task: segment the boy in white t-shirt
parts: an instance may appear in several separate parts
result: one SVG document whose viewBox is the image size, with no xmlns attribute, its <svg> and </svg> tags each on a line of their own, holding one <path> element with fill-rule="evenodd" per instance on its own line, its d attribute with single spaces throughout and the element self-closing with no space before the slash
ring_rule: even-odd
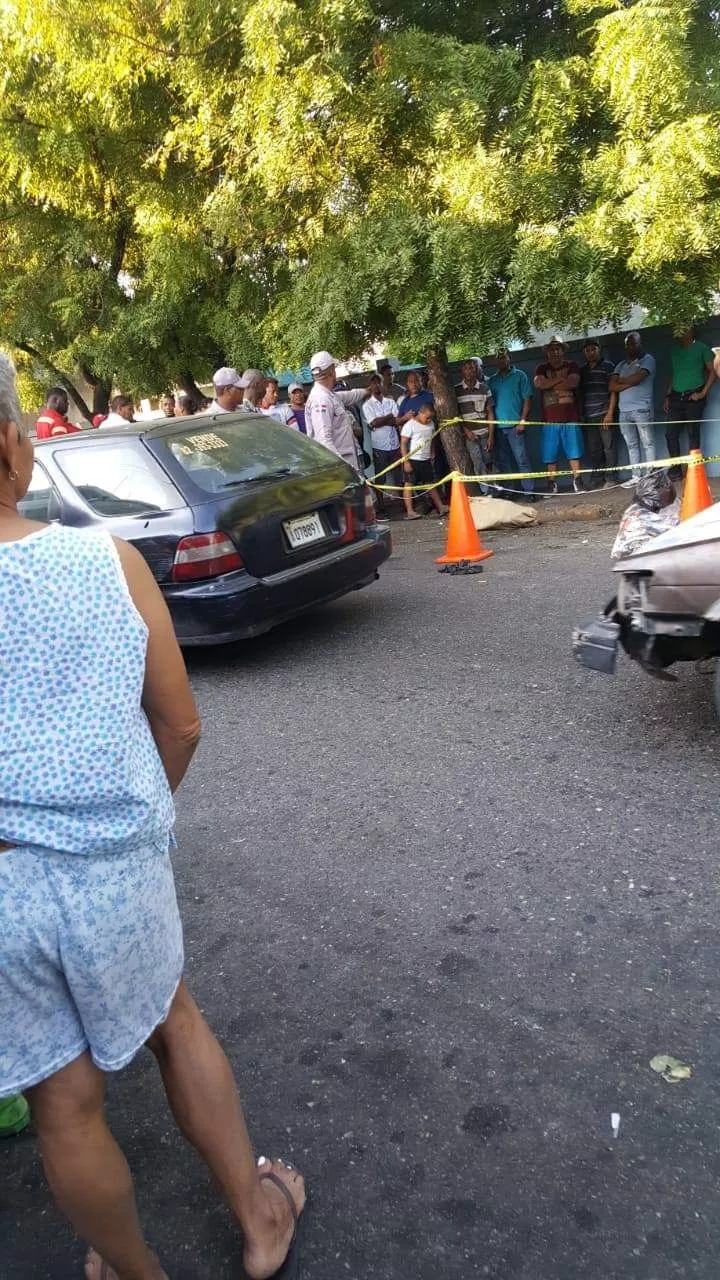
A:
<svg viewBox="0 0 720 1280">
<path fill-rule="evenodd" d="M 406 511 L 406 520 L 420 519 L 422 514 L 413 510 L 413 483 L 417 485 L 432 484 L 434 480 L 432 460 L 434 455 L 435 437 L 434 412 L 432 404 L 422 404 L 416 411 L 415 416 L 405 422 L 401 430 L 401 449 L 406 483 L 403 491 L 403 495 Z M 445 515 L 449 509 L 440 501 L 437 490 L 433 488 L 427 491 L 438 515 Z"/>
</svg>

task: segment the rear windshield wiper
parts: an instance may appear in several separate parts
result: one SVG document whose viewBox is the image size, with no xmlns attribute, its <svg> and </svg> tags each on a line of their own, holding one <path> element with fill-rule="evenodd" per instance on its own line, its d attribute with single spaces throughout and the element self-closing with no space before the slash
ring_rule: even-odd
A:
<svg viewBox="0 0 720 1280">
<path fill-rule="evenodd" d="M 293 474 L 292 469 L 287 467 L 271 471 L 266 471 L 262 473 L 238 478 L 228 481 L 223 484 L 222 489 L 231 488 L 241 484 L 262 481 L 271 480 Z"/>
</svg>

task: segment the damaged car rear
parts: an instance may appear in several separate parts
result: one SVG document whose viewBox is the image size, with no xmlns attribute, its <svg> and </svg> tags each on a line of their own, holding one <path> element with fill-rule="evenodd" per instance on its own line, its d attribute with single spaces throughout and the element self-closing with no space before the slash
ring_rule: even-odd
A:
<svg viewBox="0 0 720 1280">
<path fill-rule="evenodd" d="M 650 675 L 666 680 L 677 679 L 670 669 L 677 662 L 702 660 L 720 654 L 720 503 L 717 503 L 652 540 L 613 566 L 617 579 L 617 594 L 597 619 L 573 633 L 573 651 L 580 664 L 609 674 L 614 671 L 619 646 Z M 720 674 L 716 674 L 715 699 L 720 712 Z"/>
</svg>

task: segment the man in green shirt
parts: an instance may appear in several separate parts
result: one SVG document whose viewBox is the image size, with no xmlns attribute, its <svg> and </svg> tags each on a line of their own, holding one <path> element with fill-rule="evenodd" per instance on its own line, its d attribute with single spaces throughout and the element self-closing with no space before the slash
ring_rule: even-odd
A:
<svg viewBox="0 0 720 1280">
<path fill-rule="evenodd" d="M 671 374 L 667 384 L 663 409 L 670 421 L 666 429 L 666 440 L 670 457 L 681 455 L 681 425 L 686 423 L 688 434 L 688 450 L 700 448 L 700 427 L 704 412 L 706 396 L 715 379 L 714 360 L 713 353 L 705 343 L 696 339 L 692 327 L 683 331 L 671 346 Z M 671 468 L 670 473 L 671 479 L 678 479 L 681 473 L 681 468 Z"/>
</svg>

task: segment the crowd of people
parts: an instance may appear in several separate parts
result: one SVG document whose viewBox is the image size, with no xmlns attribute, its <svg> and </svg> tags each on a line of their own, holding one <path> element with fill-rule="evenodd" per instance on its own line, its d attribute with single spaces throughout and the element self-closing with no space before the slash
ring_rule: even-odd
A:
<svg viewBox="0 0 720 1280">
<path fill-rule="evenodd" d="M 570 358 L 564 339 L 553 336 L 532 379 L 504 347 L 496 352 L 490 374 L 479 357 L 464 359 L 455 393 L 470 459 L 482 493 L 538 500 L 527 443 L 528 425 L 539 427 L 539 468 L 547 473 L 546 493 L 558 493 L 558 463 L 564 455 L 574 490 L 617 485 L 618 442 L 622 437 L 627 449 L 630 477 L 621 483 L 632 489 L 642 473 L 639 463 L 655 461 L 655 358 L 644 350 L 640 333 L 625 336 L 625 359 L 615 364 L 604 357 L 600 340 L 591 336 L 584 342 L 582 364 Z M 322 350 L 311 358 L 312 387 L 290 382 L 287 401 L 281 401 L 279 381 L 258 369 L 219 368 L 213 376 L 213 400 L 168 392 L 161 398 L 159 415 L 168 418 L 243 411 L 268 416 L 324 444 L 352 466 L 380 479 L 387 489 L 378 491 L 379 508 L 385 512 L 393 498 L 403 501 L 407 520 L 419 518 L 413 497 L 449 471 L 426 370 L 409 369 L 404 385 L 397 381 L 390 361 L 382 363 L 363 388 L 349 388 L 337 379 L 337 358 Z M 683 427 L 687 428 L 687 450 L 700 447 L 700 429 L 706 398 L 720 370 L 720 357 L 686 328 L 672 345 L 663 405 L 668 455 L 681 456 Z M 36 425 L 38 439 L 78 430 L 68 419 L 68 392 L 55 386 Z M 97 415 L 92 425 L 104 429 L 136 420 L 132 399 L 119 393 L 110 402 L 108 415 Z M 492 480 L 493 474 L 524 473 L 521 482 L 500 488 Z M 436 491 L 427 489 L 431 509 L 443 515 L 446 508 Z M 532 420 L 532 404 L 537 391 L 539 423 Z M 674 467 L 670 479 L 678 479 L 682 469 Z M 591 472 L 585 484 L 580 471 Z"/>
</svg>

